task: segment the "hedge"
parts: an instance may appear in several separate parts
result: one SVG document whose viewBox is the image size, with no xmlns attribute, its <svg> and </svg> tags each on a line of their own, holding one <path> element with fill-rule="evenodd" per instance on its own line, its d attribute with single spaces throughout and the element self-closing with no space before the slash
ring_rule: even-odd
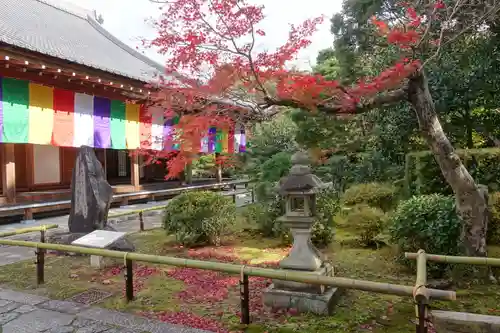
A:
<svg viewBox="0 0 500 333">
<path fill-rule="evenodd" d="M 333 155 L 326 163 L 316 167 L 314 173 L 326 182 L 332 182 L 334 188 L 339 191 L 342 192 L 351 185 L 362 183 L 377 182 L 385 182 L 392 181 L 403 178 L 403 169 L 402 164 L 397 164 L 389 160 L 380 153 L 381 152 L 373 151 L 369 153 L 362 153 L 342 155 Z"/>
<path fill-rule="evenodd" d="M 410 153 L 406 156 L 405 175 L 405 191 L 408 196 L 429 194 L 433 193 L 452 194 L 452 190 L 445 180 L 431 151 L 423 151 L 419 152 Z M 500 148 L 485 148 L 483 149 L 455 150 L 468 170 L 477 183 L 487 185 L 490 191 L 499 191 L 500 187 Z"/>
</svg>

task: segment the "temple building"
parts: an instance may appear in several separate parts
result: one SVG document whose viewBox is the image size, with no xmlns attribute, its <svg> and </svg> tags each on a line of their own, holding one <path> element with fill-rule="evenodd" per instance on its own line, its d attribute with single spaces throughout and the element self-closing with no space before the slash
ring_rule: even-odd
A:
<svg viewBox="0 0 500 333">
<path fill-rule="evenodd" d="M 115 187 L 115 192 L 129 192 L 165 185 L 165 165 L 144 165 L 138 156 L 129 153 L 138 149 L 167 150 L 176 149 L 166 144 L 174 119 L 165 119 L 164 110 L 145 108 L 144 103 L 151 92 L 146 85 L 163 75 L 165 80 L 176 80 L 175 76 L 165 75 L 163 66 L 144 56 L 115 37 L 101 26 L 102 19 L 94 12 L 54 0 L 0 0 L 0 144 L 2 193 L 0 204 L 62 198 L 68 195 L 76 154 L 81 145 L 93 146 L 105 170 L 108 182 Z M 219 133 L 214 128 L 213 135 L 216 139 L 205 140 L 199 145 L 202 153 L 244 151 L 245 142 L 243 130 L 238 129 L 232 133 Z"/>
</svg>

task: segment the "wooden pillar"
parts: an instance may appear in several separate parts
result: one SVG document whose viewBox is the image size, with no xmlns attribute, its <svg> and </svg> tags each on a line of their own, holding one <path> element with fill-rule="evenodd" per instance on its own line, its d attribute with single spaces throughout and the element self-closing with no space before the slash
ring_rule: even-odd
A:
<svg viewBox="0 0 500 333">
<path fill-rule="evenodd" d="M 33 190 L 35 184 L 34 179 L 34 173 L 36 166 L 35 167 L 34 150 L 34 145 L 32 144 L 25 144 L 26 162 L 25 171 L 26 169 L 26 180 L 27 186 L 29 191 Z"/>
<path fill-rule="evenodd" d="M 131 185 L 135 186 L 134 187 L 134 190 L 139 190 L 140 182 L 139 161 L 139 157 L 137 153 L 135 152 L 134 151 L 130 157 L 131 168 L 130 166 L 131 174 Z"/>
<path fill-rule="evenodd" d="M 192 183 L 192 173 L 193 175 L 192 161 L 190 160 L 186 163 L 185 170 L 185 182 L 187 185 L 191 185 Z"/>
<path fill-rule="evenodd" d="M 221 183 L 222 181 L 222 166 L 219 159 L 220 158 L 220 154 L 218 153 L 215 154 L 216 168 L 216 179 L 217 183 Z"/>
<path fill-rule="evenodd" d="M 16 186 L 15 163 L 15 157 L 14 144 L 10 143 L 5 143 L 1 145 L 2 151 L 2 176 L 3 194 L 6 198 L 8 203 L 15 203 L 16 199 Z"/>
</svg>

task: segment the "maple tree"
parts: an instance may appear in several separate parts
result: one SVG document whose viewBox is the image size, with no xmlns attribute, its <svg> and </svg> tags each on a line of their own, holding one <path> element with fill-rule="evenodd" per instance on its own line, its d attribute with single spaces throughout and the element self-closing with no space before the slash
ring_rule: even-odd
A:
<svg viewBox="0 0 500 333">
<path fill-rule="evenodd" d="M 378 38 L 384 40 L 389 47 L 398 47 L 400 59 L 377 76 L 360 78 L 356 84 L 345 86 L 336 80 L 327 79 L 320 75 L 288 70 L 286 65 L 311 43 L 311 37 L 324 17 L 313 18 L 292 26 L 287 41 L 275 50 L 259 52 L 256 48 L 258 38 L 267 33 L 258 27 L 265 18 L 263 6 L 254 5 L 243 0 L 159 0 L 163 14 L 156 24 L 157 37 L 145 44 L 156 48 L 169 59 L 166 64 L 166 73 L 188 73 L 163 82 L 161 91 L 152 97 L 153 102 L 172 112 L 182 112 L 181 122 L 176 126 L 180 150 L 170 162 L 170 173 L 177 172 L 199 151 L 199 142 L 210 126 L 229 127 L 236 121 L 248 122 L 266 120 L 280 112 L 280 107 L 294 107 L 333 115 L 344 114 L 357 114 L 403 101 L 408 102 L 414 109 L 421 133 L 435 157 L 447 182 L 451 185 L 457 199 L 457 210 L 463 220 L 462 239 L 467 256 L 486 256 L 485 234 L 488 218 L 488 210 L 485 195 L 459 159 L 440 124 L 426 78 L 425 69 L 428 64 L 439 57 L 441 50 L 465 33 L 480 33 L 481 29 L 492 23 L 500 9 L 500 5 L 493 1 L 449 0 L 402 2 L 397 4 L 398 15 L 370 18 Z M 420 52 L 434 48 L 434 52 Z"/>
</svg>

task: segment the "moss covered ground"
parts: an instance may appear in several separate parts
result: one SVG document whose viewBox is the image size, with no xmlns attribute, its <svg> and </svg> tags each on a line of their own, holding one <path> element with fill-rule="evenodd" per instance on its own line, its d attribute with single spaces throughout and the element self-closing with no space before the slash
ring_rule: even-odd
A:
<svg viewBox="0 0 500 333">
<path fill-rule="evenodd" d="M 414 307 L 410 298 L 364 292 L 351 290 L 346 292 L 337 305 L 334 316 L 297 315 L 292 308 L 288 311 L 275 311 L 263 307 L 261 300 L 262 292 L 269 283 L 266 279 L 250 278 L 252 324 L 248 327 L 239 327 L 239 296 L 238 277 L 213 272 L 136 263 L 134 268 L 136 300 L 127 304 L 124 300 L 123 262 L 108 260 L 106 268 L 101 270 L 90 269 L 88 257 L 69 257 L 49 255 L 46 264 L 46 284 L 37 288 L 35 280 L 35 266 L 32 260 L 4 266 L 0 271 L 0 284 L 57 299 L 67 299 L 90 288 L 100 289 L 113 293 L 110 297 L 97 304 L 103 307 L 126 311 L 176 324 L 181 324 L 217 332 L 231 332 L 242 331 L 255 333 L 320 332 L 375 332 L 400 333 L 414 330 Z M 265 239 L 252 230 L 238 231 L 226 237 L 221 247 L 206 247 L 188 249 L 175 245 L 174 239 L 165 235 L 164 230 L 152 230 L 147 232 L 132 234 L 128 236 L 138 248 L 138 252 L 226 262 L 245 263 L 272 268 L 289 250 L 281 246 L 278 240 Z M 395 253 L 392 248 L 367 249 L 358 247 L 347 232 L 338 229 L 335 244 L 323 251 L 334 265 L 336 276 L 409 285 L 414 285 L 415 274 L 397 265 L 394 259 Z M 486 314 L 500 314 L 499 286 L 478 284 L 459 287 L 457 302 L 433 302 L 433 308 L 451 309 Z M 491 256 L 500 257 L 500 248 L 492 247 L 490 251 Z"/>
</svg>

